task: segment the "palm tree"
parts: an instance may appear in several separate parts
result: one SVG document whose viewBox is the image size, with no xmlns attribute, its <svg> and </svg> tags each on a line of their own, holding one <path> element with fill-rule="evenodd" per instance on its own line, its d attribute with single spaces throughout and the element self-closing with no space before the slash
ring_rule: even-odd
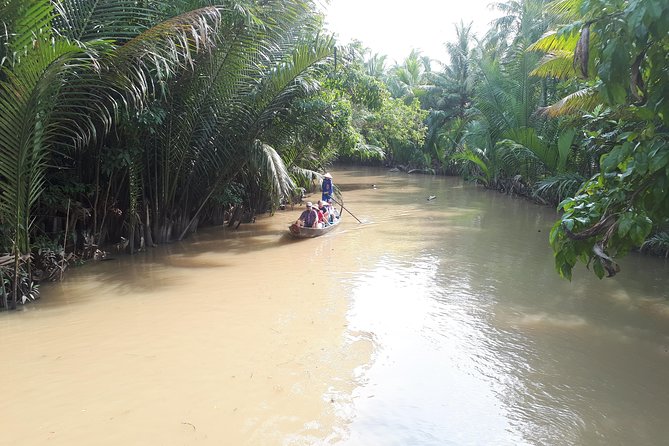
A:
<svg viewBox="0 0 669 446">
<path fill-rule="evenodd" d="M 364 61 L 366 72 L 367 74 L 378 79 L 383 79 L 387 75 L 387 71 L 386 64 L 387 57 L 388 56 L 376 53 Z"/>
<path fill-rule="evenodd" d="M 307 2 L 283 2 L 275 1 L 252 10 L 254 24 L 228 30 L 222 43 L 212 52 L 201 58 L 192 74 L 175 79 L 166 87 L 171 93 L 156 105 L 166 110 L 166 117 L 158 124 L 144 130 L 153 136 L 139 138 L 147 142 L 142 148 L 144 162 L 138 169 L 144 177 L 146 204 L 153 213 L 153 239 L 159 242 L 169 241 L 173 237 L 183 238 L 189 229 L 196 227 L 199 216 L 212 197 L 232 182 L 249 185 L 261 182 L 275 199 L 289 194 L 292 183 L 279 152 L 286 141 L 292 140 L 300 129 L 283 127 L 275 125 L 288 115 L 295 100 L 312 94 L 320 87 L 314 76 L 335 51 L 332 38 L 316 36 L 317 22 Z M 228 16 L 227 21 L 244 23 Z"/>
<path fill-rule="evenodd" d="M 152 8 L 138 6 L 135 1 L 124 0 L 90 1 L 6 0 L 1 4 L 5 33 L 2 40 L 3 55 L 0 80 L 0 218 L 8 229 L 14 261 L 11 306 L 16 306 L 22 264 L 26 263 L 29 275 L 30 233 L 34 221 L 31 211 L 44 189 L 46 165 L 50 154 L 57 147 L 82 148 L 99 133 L 110 129 L 120 104 L 141 106 L 153 89 L 152 77 L 164 78 L 176 69 L 192 61 L 194 54 L 213 45 L 215 32 L 220 20 L 220 8 L 205 7 L 159 23 L 163 17 Z"/>
<path fill-rule="evenodd" d="M 555 141 L 547 141 L 542 133 L 546 128 L 542 119 L 535 113 L 542 100 L 544 87 L 541 80 L 531 75 L 539 58 L 535 53 L 528 52 L 527 48 L 546 27 L 546 21 L 542 13 L 543 0 L 521 0 L 498 5 L 508 14 L 497 20 L 493 31 L 488 34 L 479 49 L 480 55 L 476 58 L 478 82 L 473 103 L 473 118 L 481 124 L 476 126 L 478 134 L 473 134 L 467 143 L 470 147 L 480 149 L 484 156 L 478 160 L 487 163 L 492 187 L 500 187 L 510 177 L 520 173 L 531 176 L 525 180 L 533 181 L 541 170 L 537 170 L 536 161 L 541 159 L 535 156 L 527 157 L 527 153 L 533 153 L 533 149 L 544 150 L 546 144 L 551 145 Z M 477 153 L 473 151 L 470 158 Z"/>
<path fill-rule="evenodd" d="M 447 84 L 446 91 L 446 100 L 449 104 L 449 108 L 455 112 L 454 115 L 460 118 L 464 118 L 465 112 L 471 101 L 474 83 L 474 71 L 472 66 L 471 41 L 472 43 L 471 24 L 466 25 L 462 22 L 456 26 L 456 38 L 455 42 L 446 43 L 446 48 L 449 55 L 449 64 L 444 67 L 444 76 Z"/>
<path fill-rule="evenodd" d="M 431 72 L 431 66 L 429 58 L 423 57 L 419 50 L 412 50 L 402 64 L 397 64 L 391 70 L 387 82 L 388 87 L 393 97 L 402 98 L 407 104 L 411 103 L 413 99 L 421 96 L 426 84 L 426 74 Z"/>
<path fill-rule="evenodd" d="M 269 181 L 270 191 L 275 198 L 289 195 L 292 184 L 281 157 L 276 148 L 280 148 L 287 135 L 275 132 L 274 122 L 286 114 L 295 99 L 314 93 L 318 87 L 313 78 L 314 73 L 318 71 L 333 53 L 334 48 L 333 41 L 328 38 L 317 38 L 315 41 L 296 44 L 287 60 L 285 53 L 275 59 L 264 72 L 258 73 L 263 81 L 255 85 L 248 91 L 238 90 L 237 94 L 226 102 L 221 103 L 221 111 L 225 112 L 224 106 L 237 104 L 241 109 L 233 115 L 223 117 L 224 125 L 219 124 L 218 130 L 213 136 L 214 147 L 219 149 L 210 153 L 214 158 L 207 158 L 208 175 L 198 175 L 197 179 L 207 178 L 206 183 L 189 189 L 196 191 L 187 201 L 198 204 L 200 210 L 207 202 L 213 193 L 220 185 L 231 181 L 240 174 L 246 173 L 254 176 L 257 172 L 262 173 L 261 177 Z M 216 171 L 211 170 L 212 165 L 217 165 L 224 169 Z M 196 211 L 195 215 L 189 216 L 191 221 L 198 216 Z M 180 238 L 184 236 L 186 228 L 183 228 Z M 250 172 L 245 171 L 245 167 L 251 167 Z M 235 129 L 234 133 L 229 132 L 231 128 Z"/>
<path fill-rule="evenodd" d="M 431 151 L 434 158 L 443 168 L 450 162 L 450 158 L 461 145 L 461 141 L 468 118 L 467 111 L 470 107 L 474 91 L 475 79 L 475 72 L 473 64 L 471 45 L 472 40 L 471 29 L 471 24 L 467 25 L 461 22 L 456 28 L 456 40 L 445 44 L 449 57 L 449 62 L 444 67 L 442 72 L 429 72 L 425 95 L 421 99 L 422 105 L 430 110 L 427 120 L 428 131 L 426 139 L 426 148 Z"/>
</svg>

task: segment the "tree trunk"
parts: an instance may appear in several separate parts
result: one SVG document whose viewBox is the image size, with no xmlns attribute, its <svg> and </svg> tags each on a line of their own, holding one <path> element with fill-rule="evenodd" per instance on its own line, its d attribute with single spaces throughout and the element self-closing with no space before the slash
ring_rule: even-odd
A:
<svg viewBox="0 0 669 446">
<path fill-rule="evenodd" d="M 129 235 L 128 240 L 129 241 L 128 245 L 128 249 L 130 254 L 134 254 L 135 244 L 135 225 L 133 222 L 130 227 Z"/>
<path fill-rule="evenodd" d="M 18 247 L 15 248 L 14 268 L 14 272 L 13 291 L 12 295 L 9 309 L 14 310 L 16 309 L 17 300 L 17 296 L 19 288 L 18 284 L 19 278 L 19 258 Z"/>
<path fill-rule="evenodd" d="M 159 224 L 158 222 L 154 231 L 156 235 L 156 243 L 166 243 L 170 241 L 173 225 L 173 221 L 166 217 L 162 217 Z"/>
<path fill-rule="evenodd" d="M 0 293 L 1 291 L 0 302 L 1 306 L 6 310 L 8 309 L 8 302 L 6 290 L 4 284 L 4 273 L 3 275 L 1 268 L 0 271 L 0 287 L 1 285 Z"/>
<path fill-rule="evenodd" d="M 93 206 L 93 238 L 92 242 L 95 243 L 95 237 L 98 231 L 98 207 L 100 195 L 100 144 L 96 144 L 98 148 L 97 155 L 95 158 L 96 165 L 95 180 L 95 196 Z"/>
<path fill-rule="evenodd" d="M 235 226 L 235 222 L 239 222 L 239 224 L 237 224 L 235 228 L 238 228 L 241 223 L 242 215 L 243 215 L 244 207 L 242 204 L 240 204 L 236 206 L 235 207 L 228 223 L 228 227 L 233 227 Z"/>
<path fill-rule="evenodd" d="M 151 225 L 150 218 L 150 207 L 147 203 L 146 198 L 144 198 L 146 219 L 145 226 L 144 225 L 145 233 L 145 242 L 147 246 L 151 247 L 155 246 L 153 241 Z"/>
<path fill-rule="evenodd" d="M 103 204 L 103 211 L 102 218 L 100 226 L 99 234 L 97 234 L 98 239 L 96 244 L 100 247 L 104 246 L 105 240 L 105 224 L 107 216 L 107 210 L 113 175 L 113 173 L 109 176 L 107 188 Z M 94 236 L 96 235 L 94 232 Z"/>
</svg>

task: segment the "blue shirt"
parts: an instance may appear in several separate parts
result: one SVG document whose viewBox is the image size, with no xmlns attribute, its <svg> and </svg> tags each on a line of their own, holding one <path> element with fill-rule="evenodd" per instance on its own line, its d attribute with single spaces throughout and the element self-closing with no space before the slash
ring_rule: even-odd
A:
<svg viewBox="0 0 669 446">
<path fill-rule="evenodd" d="M 310 208 L 302 212 L 299 219 L 304 221 L 306 227 L 312 227 L 318 217 L 318 215 L 316 211 L 312 208 Z"/>
</svg>

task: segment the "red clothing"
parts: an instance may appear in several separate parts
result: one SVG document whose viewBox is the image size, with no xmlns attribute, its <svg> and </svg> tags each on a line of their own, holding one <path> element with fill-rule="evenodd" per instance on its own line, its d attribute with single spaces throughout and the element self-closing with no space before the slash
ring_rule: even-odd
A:
<svg viewBox="0 0 669 446">
<path fill-rule="evenodd" d="M 326 223 L 326 221 L 324 217 L 324 213 L 319 209 L 317 207 L 316 209 L 318 216 L 318 222 L 321 223 Z"/>
</svg>

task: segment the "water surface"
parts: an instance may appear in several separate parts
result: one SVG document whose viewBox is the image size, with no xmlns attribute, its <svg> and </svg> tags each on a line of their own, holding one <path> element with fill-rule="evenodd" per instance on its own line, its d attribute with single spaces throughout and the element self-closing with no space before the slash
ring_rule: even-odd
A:
<svg viewBox="0 0 669 446">
<path fill-rule="evenodd" d="M 336 231 L 317 239 L 293 241 L 284 234 L 287 223 L 299 215 L 299 209 L 285 211 L 232 231 L 215 228 L 201 232 L 189 241 L 69 271 L 64 282 L 43 288 L 43 299 L 15 314 L 0 313 L 0 353 L 6 378 L 0 409 L 4 415 L 0 444 L 77 444 L 384 445 L 628 445 L 663 445 L 669 437 L 669 372 L 669 267 L 664 260 L 631 255 L 618 277 L 601 281 L 579 266 L 571 283 L 557 277 L 546 238 L 556 215 L 553 210 L 462 183 L 460 179 L 390 173 L 384 170 L 341 169 L 334 180 L 344 191 L 345 205 L 363 224 L 348 216 Z"/>
</svg>

